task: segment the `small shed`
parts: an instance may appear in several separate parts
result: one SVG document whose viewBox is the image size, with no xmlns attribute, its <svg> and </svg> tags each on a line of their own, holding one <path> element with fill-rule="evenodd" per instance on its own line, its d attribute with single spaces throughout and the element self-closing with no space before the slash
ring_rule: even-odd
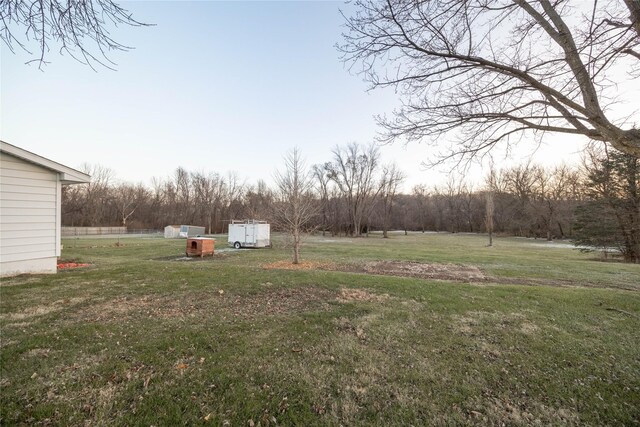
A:
<svg viewBox="0 0 640 427">
<path fill-rule="evenodd" d="M 164 229 L 164 238 L 179 238 L 180 226 L 181 225 L 167 225 Z"/>
<path fill-rule="evenodd" d="M 239 249 L 243 247 L 262 248 L 271 246 L 270 235 L 270 225 L 266 221 L 252 220 L 232 220 L 229 225 L 228 244 L 234 248 Z"/>
<path fill-rule="evenodd" d="M 186 225 L 167 225 L 164 230 L 164 238 L 185 238 L 196 237 L 205 234 L 205 227 L 200 226 Z"/>
<path fill-rule="evenodd" d="M 55 273 L 57 269 L 57 258 L 61 253 L 61 211 L 62 185 L 89 183 L 91 176 L 0 140 L 0 276 L 6 276 L 27 273 Z"/>
</svg>

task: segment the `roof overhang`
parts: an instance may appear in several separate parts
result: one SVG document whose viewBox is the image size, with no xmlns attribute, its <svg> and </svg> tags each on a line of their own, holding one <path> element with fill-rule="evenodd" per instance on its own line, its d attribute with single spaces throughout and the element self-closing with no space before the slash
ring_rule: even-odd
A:
<svg viewBox="0 0 640 427">
<path fill-rule="evenodd" d="M 0 152 L 9 154 L 10 155 L 58 173 L 61 181 L 64 184 L 74 184 L 89 183 L 91 179 L 90 175 L 79 171 L 28 151 L 2 141 L 0 141 Z"/>
</svg>

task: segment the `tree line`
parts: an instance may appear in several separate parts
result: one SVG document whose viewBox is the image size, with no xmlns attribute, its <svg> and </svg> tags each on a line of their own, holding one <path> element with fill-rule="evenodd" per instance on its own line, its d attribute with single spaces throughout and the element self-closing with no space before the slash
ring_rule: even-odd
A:
<svg viewBox="0 0 640 427">
<path fill-rule="evenodd" d="M 387 236 L 389 230 L 417 231 L 476 232 L 548 239 L 571 238 L 593 247 L 619 247 L 629 261 L 638 262 L 640 251 L 640 197 L 638 193 L 640 168 L 637 158 L 610 150 L 590 150 L 581 166 L 560 165 L 550 168 L 530 163 L 506 168 L 491 167 L 482 182 L 470 183 L 452 176 L 445 185 L 416 184 L 410 191 L 400 191 L 406 177 L 397 164 L 384 162 L 376 145 L 353 144 L 333 148 L 330 162 L 312 165 L 297 185 L 305 189 L 304 230 L 335 236 L 360 236 L 376 230 Z M 83 170 L 93 176 L 90 184 L 63 187 L 63 224 L 71 226 L 126 226 L 130 229 L 160 229 L 169 224 L 188 224 L 205 226 L 207 233 L 226 233 L 228 220 L 248 218 L 271 221 L 276 229 L 287 229 L 279 220 L 290 197 L 281 197 L 285 173 L 277 172 L 275 176 L 276 185 L 271 187 L 261 180 L 256 183 L 248 183 L 237 174 L 191 172 L 179 167 L 170 177 L 153 179 L 151 186 L 119 182 L 109 169 L 95 165 L 84 165 Z M 294 183 L 286 181 L 290 192 Z M 299 161 L 300 154 L 297 150 L 294 157 Z"/>
</svg>

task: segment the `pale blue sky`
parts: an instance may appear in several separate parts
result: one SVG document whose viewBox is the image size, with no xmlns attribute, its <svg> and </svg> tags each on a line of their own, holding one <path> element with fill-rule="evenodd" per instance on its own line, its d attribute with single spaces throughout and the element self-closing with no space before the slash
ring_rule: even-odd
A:
<svg viewBox="0 0 640 427">
<path fill-rule="evenodd" d="M 261 178 L 269 182 L 286 151 L 297 145 L 310 164 L 329 161 L 331 147 L 352 142 L 369 143 L 377 133 L 373 115 L 391 111 L 397 101 L 393 91 L 366 92 L 367 84 L 346 70 L 335 47 L 340 38 L 343 20 L 339 13 L 342 2 L 207 2 L 121 2 L 139 20 L 157 24 L 147 28 L 119 28 L 112 31 L 116 40 L 135 47 L 131 52 L 110 55 L 118 63 L 116 72 L 101 67 L 96 72 L 53 50 L 48 57 L 52 62 L 41 71 L 34 65 L 23 65 L 30 57 L 22 51 L 13 55 L 2 45 L 0 137 L 5 141 L 74 167 L 84 162 L 97 163 L 112 169 L 121 180 L 149 183 L 152 177 L 167 177 L 179 166 L 191 170 L 221 172 L 236 171 L 251 183 Z M 447 170 L 423 172 L 420 163 L 429 157 L 426 146 L 393 146 L 383 148 L 384 162 L 396 161 L 409 176 L 406 189 L 417 183 L 444 183 Z M 543 148 L 540 158 L 576 160 L 580 143 Z"/>
</svg>

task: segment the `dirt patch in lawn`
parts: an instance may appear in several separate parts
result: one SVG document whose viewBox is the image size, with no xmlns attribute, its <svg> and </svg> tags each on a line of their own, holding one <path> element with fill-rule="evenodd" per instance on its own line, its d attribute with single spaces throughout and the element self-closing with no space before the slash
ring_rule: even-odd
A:
<svg viewBox="0 0 640 427">
<path fill-rule="evenodd" d="M 469 282 L 475 282 L 486 281 L 487 277 L 475 266 L 452 264 L 435 264 L 414 262 L 398 261 L 372 261 L 361 264 L 338 264 L 325 262 L 311 261 L 303 261 L 298 264 L 293 264 L 288 260 L 262 265 L 267 269 L 309 270 L 342 271 L 360 273 L 430 279 Z"/>
<path fill-rule="evenodd" d="M 470 282 L 481 281 L 485 281 L 487 278 L 481 270 L 475 266 L 454 264 L 434 264 L 414 262 L 396 261 L 374 261 L 363 264 L 354 270 L 372 274 L 376 274 L 442 280 Z"/>
<path fill-rule="evenodd" d="M 403 277 L 465 283 L 477 285 L 513 285 L 567 287 L 610 288 L 638 291 L 636 287 L 623 286 L 562 279 L 550 279 L 519 277 L 496 277 L 487 275 L 479 268 L 473 265 L 425 263 L 406 261 L 372 261 L 361 263 L 339 264 L 314 261 L 304 261 L 296 266 L 287 260 L 264 265 L 263 267 L 269 269 L 312 270 L 335 271 Z"/>
<path fill-rule="evenodd" d="M 263 268 L 268 269 L 274 269 L 297 270 L 337 270 L 339 269 L 336 265 L 332 263 L 312 261 L 302 261 L 298 264 L 294 264 L 289 260 L 284 260 L 275 262 L 269 264 L 263 265 Z"/>
</svg>

